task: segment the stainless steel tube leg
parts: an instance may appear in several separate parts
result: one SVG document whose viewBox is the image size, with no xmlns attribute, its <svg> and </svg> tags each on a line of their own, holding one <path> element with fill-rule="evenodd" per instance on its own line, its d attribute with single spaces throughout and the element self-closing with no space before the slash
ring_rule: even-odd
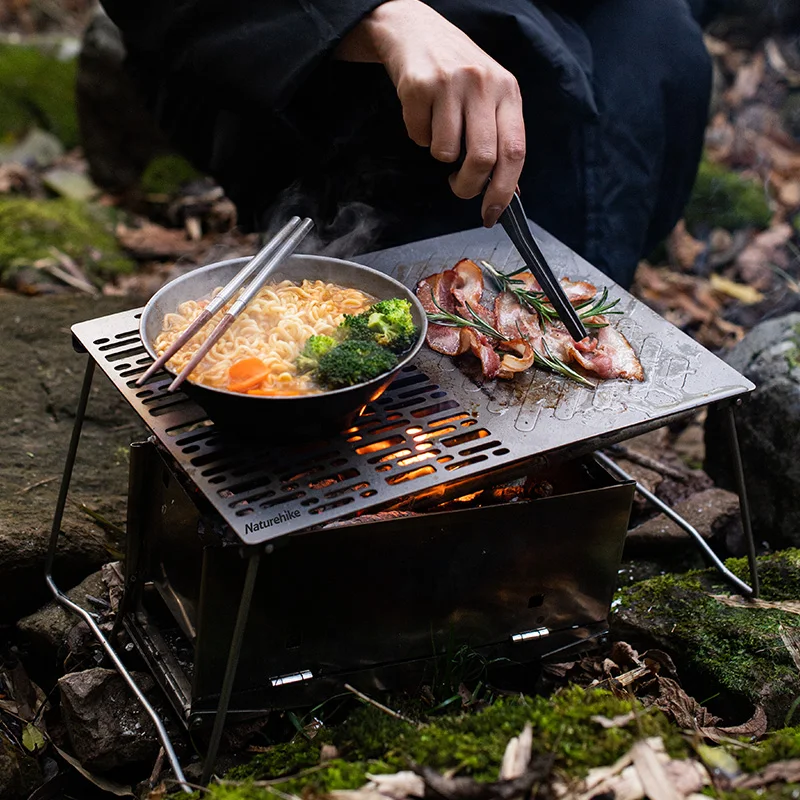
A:
<svg viewBox="0 0 800 800">
<path fill-rule="evenodd" d="M 93 617 L 84 609 L 67 598 L 55 583 L 52 573 L 64 513 L 93 378 L 95 365 L 94 361 L 90 358 L 87 364 L 56 506 L 46 560 L 45 579 L 51 593 L 56 601 L 82 618 L 100 643 L 121 676 L 147 712 L 154 724 L 158 735 L 180 787 L 189 794 L 192 790 L 187 783 L 169 736 L 162 721 L 156 712 L 119 658 L 111 645 L 97 625 Z"/>
<path fill-rule="evenodd" d="M 750 572 L 752 589 L 752 597 L 757 598 L 760 592 L 756 552 L 750 514 L 750 510 L 745 481 L 743 464 L 739 444 L 733 405 L 728 403 L 722 411 L 725 417 L 725 422 L 730 450 L 732 457 L 737 490 L 739 498 L 740 510 Z"/>
<path fill-rule="evenodd" d="M 218 754 L 239 662 L 243 642 L 261 556 L 261 548 L 256 548 L 249 558 L 241 597 L 222 685 L 220 697 L 215 717 L 208 749 L 205 759 L 201 782 L 205 786 L 210 780 Z"/>
<path fill-rule="evenodd" d="M 753 596 L 753 589 L 741 580 L 728 569 L 693 526 L 659 498 L 638 482 L 604 453 L 597 452 L 593 455 L 599 462 L 611 472 L 624 480 L 634 481 L 638 492 L 690 535 L 719 572 L 733 585 L 746 596 Z"/>
</svg>

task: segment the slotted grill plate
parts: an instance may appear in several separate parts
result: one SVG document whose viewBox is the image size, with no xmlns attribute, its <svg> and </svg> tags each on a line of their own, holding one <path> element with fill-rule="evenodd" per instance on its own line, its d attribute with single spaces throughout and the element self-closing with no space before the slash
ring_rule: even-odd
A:
<svg viewBox="0 0 800 800">
<path fill-rule="evenodd" d="M 751 391 L 751 383 L 621 289 L 557 241 L 540 231 L 541 244 L 556 273 L 609 286 L 624 312 L 620 326 L 640 356 L 647 376 L 644 382 L 605 381 L 593 392 L 542 370 L 519 376 L 513 381 L 483 381 L 475 359 L 455 361 L 423 348 L 414 366 L 408 366 L 350 430 L 323 442 L 276 448 L 241 443 L 225 437 L 196 403 L 182 393 L 166 394 L 169 379 L 162 373 L 140 389 L 134 382 L 151 362 L 137 332 L 140 310 L 133 310 L 74 325 L 73 334 L 242 541 L 254 544 L 358 512 L 417 496 L 445 496 L 519 473 L 532 461 L 568 452 L 572 458 L 662 425 L 669 419 L 703 405 Z M 489 260 L 503 269 L 520 263 L 501 232 L 480 229 L 388 250 L 358 259 L 413 286 L 420 277 L 453 265 L 460 257 Z"/>
</svg>

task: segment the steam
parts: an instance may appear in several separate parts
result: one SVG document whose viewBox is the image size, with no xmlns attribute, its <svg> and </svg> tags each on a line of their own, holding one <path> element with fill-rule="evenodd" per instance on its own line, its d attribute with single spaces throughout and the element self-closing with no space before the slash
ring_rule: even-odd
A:
<svg viewBox="0 0 800 800">
<path fill-rule="evenodd" d="M 294 215 L 311 217 L 316 225 L 299 246 L 299 252 L 346 259 L 374 249 L 383 227 L 383 222 L 377 211 L 366 203 L 354 201 L 340 205 L 331 219 L 320 213 L 318 205 L 314 200 L 301 193 L 297 187 L 291 187 L 283 193 L 269 217 L 269 223 L 264 228 L 264 241 L 273 235 Z"/>
</svg>

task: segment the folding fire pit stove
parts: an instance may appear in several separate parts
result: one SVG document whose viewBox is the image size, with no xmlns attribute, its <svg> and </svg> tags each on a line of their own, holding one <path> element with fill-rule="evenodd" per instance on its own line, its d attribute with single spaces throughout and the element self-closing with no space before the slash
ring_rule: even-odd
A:
<svg viewBox="0 0 800 800">
<path fill-rule="evenodd" d="M 51 569 L 95 365 L 100 367 L 153 433 L 149 440 L 131 447 L 125 594 L 118 617 L 183 721 L 193 726 L 214 718 L 205 775 L 212 769 L 227 712 L 242 716 L 305 702 L 345 682 L 380 688 L 440 653 L 453 641 L 467 641 L 478 650 L 522 662 L 571 648 L 604 633 L 635 483 L 597 450 L 688 416 L 701 406 L 733 400 L 754 388 L 750 382 L 621 289 L 612 286 L 611 297 L 620 297 L 621 327 L 639 355 L 647 377 L 643 383 L 603 382 L 594 392 L 539 369 L 509 382 L 483 380 L 477 363 L 457 363 L 426 348 L 352 428 L 326 441 L 276 447 L 227 436 L 185 393 L 168 394 L 165 372 L 138 388 L 134 382 L 151 362 L 139 339 L 139 309 L 74 325 L 74 346 L 89 358 L 52 530 L 46 578 L 56 597 L 85 618 L 158 725 L 174 768 L 182 775 L 163 727 L 88 614 L 67 600 L 52 581 Z M 488 260 L 502 270 L 518 266 L 518 257 L 500 231 L 479 229 L 383 251 L 358 259 L 410 285 L 464 257 Z M 465 510 L 447 510 L 376 522 L 331 523 L 381 508 L 423 510 L 506 481 L 546 473 L 557 490 L 552 497 Z M 547 258 L 558 274 L 604 286 L 611 281 L 542 230 L 537 231 Z M 732 410 L 728 401 L 728 425 L 750 551 L 752 589 L 730 574 L 686 522 L 667 511 L 695 537 L 713 561 L 744 593 L 757 594 L 757 577 Z"/>
</svg>

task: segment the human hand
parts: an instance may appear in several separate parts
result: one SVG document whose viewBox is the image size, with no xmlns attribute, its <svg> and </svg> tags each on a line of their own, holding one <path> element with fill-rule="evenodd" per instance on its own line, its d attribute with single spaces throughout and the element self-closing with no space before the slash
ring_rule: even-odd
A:
<svg viewBox="0 0 800 800">
<path fill-rule="evenodd" d="M 459 29 L 420 0 L 387 0 L 364 19 L 340 45 L 337 56 L 345 60 L 378 61 L 384 65 L 397 90 L 408 135 L 417 144 L 429 148 L 435 159 L 452 164 L 463 155 L 463 164 L 450 178 L 452 190 L 457 196 L 465 199 L 477 196 L 486 188 L 482 206 L 482 217 L 486 226 L 491 227 L 509 203 L 518 181 L 525 159 L 525 134 L 520 91 L 515 77 L 489 56 Z M 466 145 L 466 152 L 462 154 L 462 138 Z"/>
</svg>

